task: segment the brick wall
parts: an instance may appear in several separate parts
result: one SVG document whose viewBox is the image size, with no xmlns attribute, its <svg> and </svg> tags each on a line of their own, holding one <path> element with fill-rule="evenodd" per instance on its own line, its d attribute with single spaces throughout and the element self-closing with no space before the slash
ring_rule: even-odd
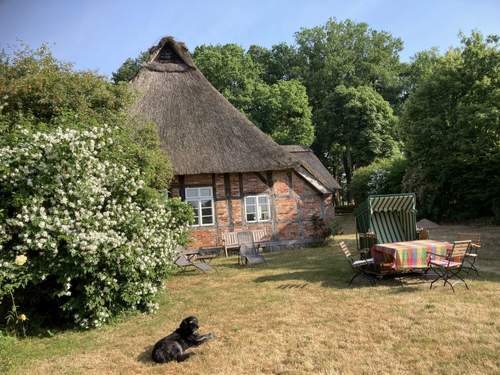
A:
<svg viewBox="0 0 500 375">
<path fill-rule="evenodd" d="M 170 190 L 171 196 L 181 196 L 180 191 L 183 182 L 185 187 L 196 186 L 212 186 L 214 193 L 214 208 L 215 222 L 214 226 L 193 227 L 191 231 L 191 238 L 190 247 L 197 248 L 201 247 L 222 246 L 222 236 L 223 232 L 264 229 L 269 235 L 269 240 L 278 241 L 304 241 L 321 239 L 322 234 L 313 223 L 315 217 L 323 219 L 327 222 L 333 218 L 334 212 L 331 195 L 324 196 L 320 194 L 300 176 L 292 171 L 275 171 L 273 172 L 188 175 L 180 178 L 176 177 L 173 182 Z M 267 193 L 270 197 L 271 221 L 258 223 L 247 223 L 245 216 L 244 197 L 250 195 Z"/>
</svg>

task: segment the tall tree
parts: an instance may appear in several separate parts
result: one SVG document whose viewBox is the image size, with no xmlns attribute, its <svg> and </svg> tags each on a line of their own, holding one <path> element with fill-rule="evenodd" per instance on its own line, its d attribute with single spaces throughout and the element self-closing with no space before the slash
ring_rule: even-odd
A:
<svg viewBox="0 0 500 375">
<path fill-rule="evenodd" d="M 438 219 L 444 217 L 455 219 L 465 216 L 475 217 L 490 214 L 497 209 L 500 218 L 500 150 L 500 54 L 498 36 L 483 37 L 480 33 L 475 32 L 467 37 L 462 35 L 462 46 L 451 50 L 437 60 L 431 73 L 423 76 L 406 103 L 402 122 L 406 147 L 410 168 L 406 176 L 407 184 L 418 192 L 421 203 L 427 214 Z"/>
<path fill-rule="evenodd" d="M 387 100 L 392 102 L 397 100 L 393 88 L 398 86 L 399 68 L 400 70 L 399 53 L 403 47 L 403 43 L 401 39 L 393 37 L 390 33 L 371 29 L 366 23 L 356 23 L 350 20 L 338 22 L 334 19 L 329 19 L 325 25 L 308 29 L 304 28 L 295 34 L 298 52 L 300 60 L 303 64 L 302 75 L 302 82 L 306 85 L 313 107 L 319 108 L 325 95 L 334 91 L 338 85 L 352 86 L 367 85 L 371 86 Z"/>
<path fill-rule="evenodd" d="M 305 87 L 297 80 L 286 81 L 276 80 L 272 85 L 264 81 L 267 56 L 271 56 L 266 49 L 254 46 L 247 52 L 239 46 L 232 44 L 213 46 L 201 46 L 196 48 L 193 55 L 197 66 L 211 83 L 237 108 L 246 114 L 257 126 L 270 135 L 279 143 L 288 144 L 297 143 L 309 146 L 314 141 L 314 130 L 311 118 L 311 112 Z"/>
<path fill-rule="evenodd" d="M 251 109 L 250 117 L 262 130 L 270 135 L 274 140 L 280 144 L 299 144 L 308 146 L 311 145 L 314 139 L 314 127 L 312 123 L 312 115 L 311 108 L 308 103 L 308 99 L 305 87 L 301 83 L 296 80 L 279 81 L 269 86 L 264 84 L 260 84 L 254 96 L 254 102 L 255 108 Z"/>
<path fill-rule="evenodd" d="M 395 125 L 397 120 L 388 102 L 370 86 L 348 87 L 340 85 L 331 93 L 326 96 L 321 104 L 321 109 L 318 114 L 318 131 L 322 136 L 318 139 L 317 144 L 336 170 L 342 169 L 345 175 L 347 187 L 347 200 L 352 199 L 350 190 L 352 175 L 355 168 L 368 165 L 377 158 L 391 156 L 398 149 L 398 145 L 394 140 Z"/>
<path fill-rule="evenodd" d="M 149 51 L 144 51 L 139 54 L 136 58 L 130 58 L 126 59 L 124 63 L 119 67 L 117 71 L 112 73 L 112 79 L 114 83 L 127 82 L 134 78 L 143 63 L 146 62 L 149 57 Z"/>
<path fill-rule="evenodd" d="M 300 79 L 303 65 L 301 58 L 295 46 L 291 46 L 285 43 L 279 43 L 281 44 L 274 45 L 269 49 L 254 45 L 249 48 L 248 53 L 254 61 L 261 65 L 262 69 L 262 79 L 269 84 L 277 83 L 275 82 L 282 80 Z"/>
</svg>

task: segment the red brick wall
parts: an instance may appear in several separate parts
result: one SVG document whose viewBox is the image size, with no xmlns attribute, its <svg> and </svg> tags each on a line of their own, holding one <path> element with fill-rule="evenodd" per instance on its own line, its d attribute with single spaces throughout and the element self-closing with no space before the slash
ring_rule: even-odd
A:
<svg viewBox="0 0 500 375">
<path fill-rule="evenodd" d="M 263 172 L 259 173 L 248 173 L 190 175 L 184 176 L 184 186 L 213 186 L 215 195 L 215 226 L 192 227 L 190 246 L 194 248 L 217 246 L 222 246 L 222 233 L 232 231 L 266 229 L 270 240 L 281 241 L 304 241 L 318 239 L 323 235 L 313 224 L 313 216 L 323 218 L 326 223 L 333 218 L 334 212 L 331 195 L 322 196 L 301 177 L 293 171 L 275 171 L 271 174 Z M 245 218 L 244 201 L 244 196 L 264 193 L 269 194 L 271 202 L 271 221 L 263 223 L 247 223 Z M 176 177 L 173 182 L 170 191 L 172 196 L 180 196 L 180 179 Z M 271 177 L 271 188 L 267 183 Z"/>
</svg>

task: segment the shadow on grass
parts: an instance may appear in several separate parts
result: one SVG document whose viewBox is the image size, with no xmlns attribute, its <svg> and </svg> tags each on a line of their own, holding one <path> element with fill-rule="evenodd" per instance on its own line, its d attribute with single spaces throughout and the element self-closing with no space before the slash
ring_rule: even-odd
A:
<svg viewBox="0 0 500 375">
<path fill-rule="evenodd" d="M 145 347 L 144 350 L 137 358 L 138 361 L 145 364 L 152 364 L 156 363 L 152 360 L 152 352 L 154 345 L 149 345 Z"/>
<path fill-rule="evenodd" d="M 294 250 L 267 254 L 268 261 L 265 266 L 272 274 L 257 277 L 253 280 L 258 283 L 268 282 L 287 283 L 293 282 L 319 283 L 324 287 L 341 289 L 372 286 L 360 277 L 349 287 L 348 283 L 353 274 L 349 265 L 341 254 L 335 252 L 333 248 L 322 248 L 320 249 L 312 249 Z M 411 293 L 429 285 L 436 275 L 431 272 L 427 274 L 417 273 L 386 275 L 375 284 L 394 287 L 393 293 Z M 480 272 L 480 277 L 465 272 L 466 280 L 500 281 L 500 275 L 494 273 Z M 280 285 L 276 288 L 286 289 Z M 282 272 L 276 274 L 278 270 Z"/>
</svg>

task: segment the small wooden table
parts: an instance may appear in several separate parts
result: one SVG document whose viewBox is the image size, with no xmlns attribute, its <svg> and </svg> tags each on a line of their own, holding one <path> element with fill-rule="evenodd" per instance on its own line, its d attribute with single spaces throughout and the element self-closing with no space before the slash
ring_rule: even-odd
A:
<svg viewBox="0 0 500 375">
<path fill-rule="evenodd" d="M 214 247 L 215 248 L 210 248 L 192 249 L 184 251 L 183 253 L 188 259 L 188 260 L 192 262 L 196 260 L 201 261 L 205 263 L 209 263 L 210 261 L 218 256 L 218 252 L 220 251 L 220 248 Z M 217 251 L 217 253 L 214 252 Z"/>
</svg>

